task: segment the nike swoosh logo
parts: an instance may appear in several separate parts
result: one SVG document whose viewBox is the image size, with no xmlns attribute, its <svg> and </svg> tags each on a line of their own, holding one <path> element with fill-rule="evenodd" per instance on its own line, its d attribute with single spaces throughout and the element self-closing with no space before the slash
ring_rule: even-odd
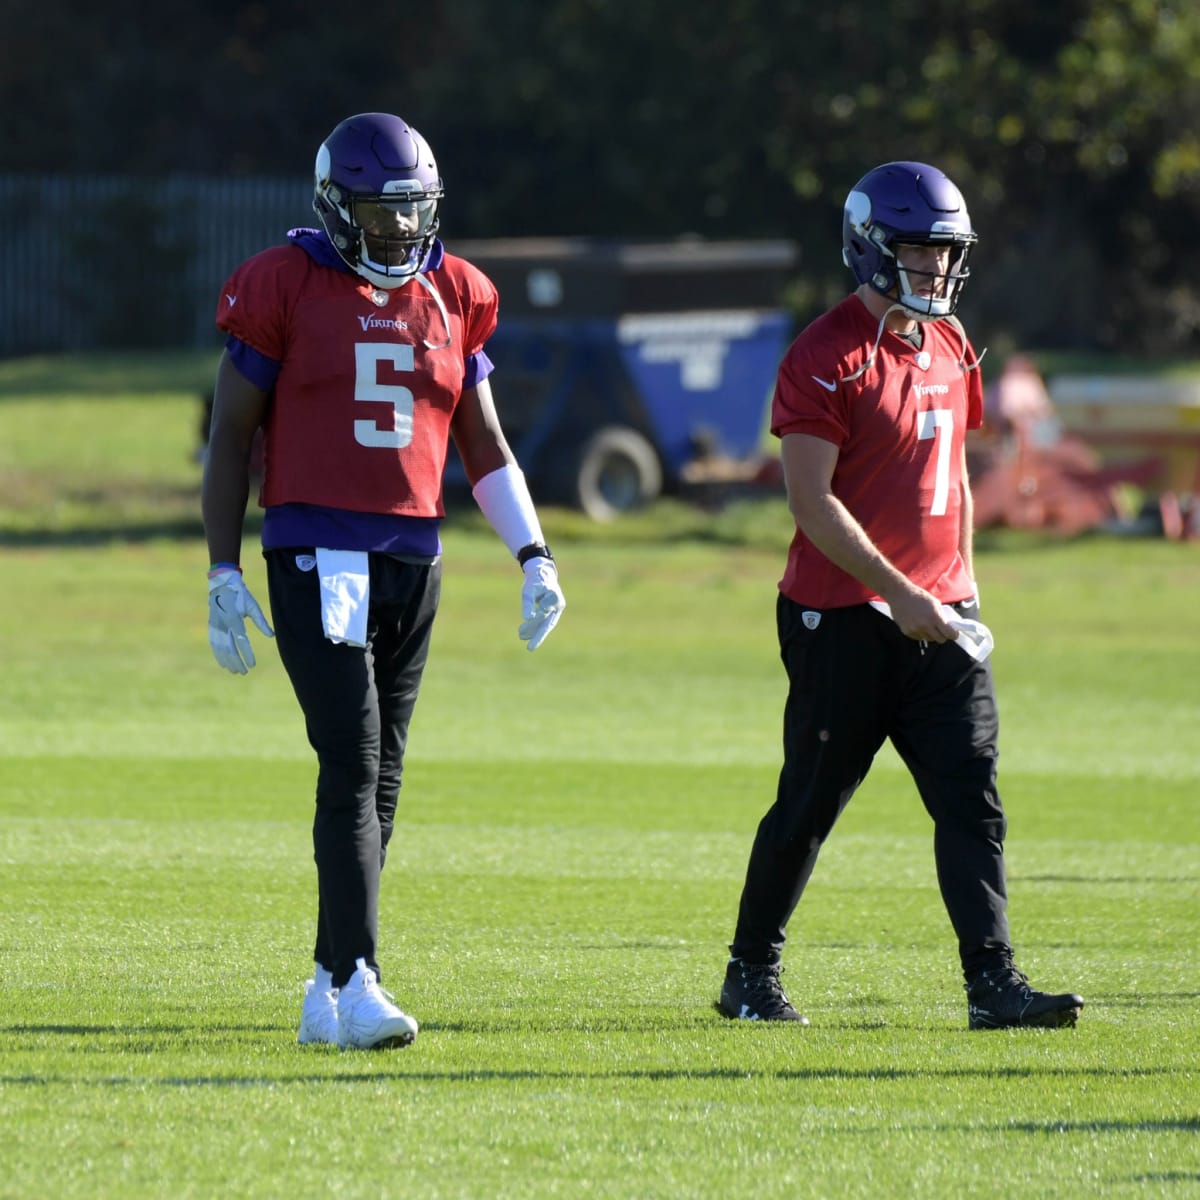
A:
<svg viewBox="0 0 1200 1200">
<path fill-rule="evenodd" d="M 811 378 L 821 386 L 827 390 L 832 392 L 837 390 L 837 382 L 831 383 L 813 375 Z"/>
<path fill-rule="evenodd" d="M 237 295 L 231 295 L 227 293 L 225 297 L 228 303 L 231 308 L 235 306 L 238 298 Z"/>
</svg>

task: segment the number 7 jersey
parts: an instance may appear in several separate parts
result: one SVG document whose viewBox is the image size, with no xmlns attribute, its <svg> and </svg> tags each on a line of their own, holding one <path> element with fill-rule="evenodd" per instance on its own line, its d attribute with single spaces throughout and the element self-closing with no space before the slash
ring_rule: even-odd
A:
<svg viewBox="0 0 1200 1200">
<path fill-rule="evenodd" d="M 910 580 L 946 603 L 969 598 L 975 591 L 960 552 L 965 434 L 983 420 L 983 390 L 975 353 L 957 323 L 944 320 L 924 323 L 921 349 L 887 329 L 879 336 L 879 321 L 853 293 L 802 331 L 790 346 L 778 370 L 770 428 L 778 438 L 795 432 L 821 438 L 839 447 L 831 488 L 881 553 Z M 830 561 L 797 528 L 780 588 L 792 600 L 815 609 L 843 607 L 876 599 L 875 593 Z"/>
<path fill-rule="evenodd" d="M 498 297 L 492 282 L 469 262 L 446 253 L 426 276 L 442 303 L 415 277 L 399 288 L 384 292 L 351 273 L 320 262 L 295 243 L 268 249 L 246 260 L 227 280 L 218 303 L 217 326 L 279 366 L 264 426 L 264 468 L 260 504 L 304 503 L 354 511 L 424 517 L 443 517 L 442 479 L 450 437 L 450 423 L 463 390 L 467 359 L 480 352 L 497 324 Z"/>
</svg>

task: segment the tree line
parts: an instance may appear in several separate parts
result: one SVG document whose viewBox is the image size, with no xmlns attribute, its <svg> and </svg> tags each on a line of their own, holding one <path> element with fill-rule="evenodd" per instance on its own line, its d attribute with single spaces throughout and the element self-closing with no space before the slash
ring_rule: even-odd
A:
<svg viewBox="0 0 1200 1200">
<path fill-rule="evenodd" d="M 3 171 L 308 176 L 319 140 L 345 115 L 375 109 L 399 113 L 426 133 L 447 183 L 442 226 L 447 239 L 580 234 L 621 238 L 792 238 L 801 252 L 791 304 L 802 318 L 844 293 L 851 280 L 840 261 L 841 204 L 849 187 L 870 167 L 896 157 L 936 162 L 961 185 L 980 238 L 963 312 L 978 340 L 1027 348 L 1064 348 L 1162 357 L 1200 354 L 1200 6 L 1189 0 L 778 0 L 428 0 L 422 5 L 335 10 L 306 0 L 174 0 L 171 6 L 124 0 L 93 6 L 0 1 L 6 35 L 0 46 Z"/>
</svg>

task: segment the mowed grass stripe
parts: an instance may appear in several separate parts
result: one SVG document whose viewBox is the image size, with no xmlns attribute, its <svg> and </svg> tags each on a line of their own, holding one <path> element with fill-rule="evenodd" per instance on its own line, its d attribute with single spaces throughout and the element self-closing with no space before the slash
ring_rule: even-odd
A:
<svg viewBox="0 0 1200 1200">
<path fill-rule="evenodd" d="M 194 468 L 173 458 L 195 413 L 149 398 L 110 461 L 120 480 L 98 507 L 71 488 L 60 520 L 140 520 L 144 541 L 3 548 L 6 576 L 37 602 L 0 610 L 0 948 L 1 1196 L 159 1196 L 704 1197 L 751 1190 L 764 1197 L 1183 1196 L 1198 1189 L 1200 842 L 1198 712 L 1200 563 L 1189 547 L 1087 540 L 1055 547 L 1002 539 L 979 555 L 986 618 L 996 632 L 1013 929 L 1021 964 L 1042 987 L 1079 987 L 1089 1000 L 1077 1030 L 969 1034 L 953 941 L 933 876 L 931 829 L 911 783 L 887 750 L 833 835 L 793 925 L 784 981 L 814 1023 L 805 1031 L 732 1025 L 712 1011 L 751 836 L 774 790 L 783 688 L 771 618 L 783 509 L 694 517 L 674 508 L 606 530 L 582 529 L 569 514 L 547 514 L 571 603 L 559 631 L 535 656 L 517 642 L 517 579 L 492 535 L 461 519 L 447 529 L 447 599 L 413 733 L 399 827 L 382 892 L 384 982 L 423 1023 L 417 1045 L 399 1055 L 348 1055 L 294 1043 L 316 899 L 309 831 L 314 765 L 290 691 L 269 642 L 252 677 L 233 680 L 210 663 L 204 630 L 202 546 L 152 537 L 156 521 L 194 481 Z M 92 454 L 79 478 L 94 488 L 108 469 Z M 33 411 L 20 410 L 18 433 L 41 437 Z M 102 397 L 88 410 L 115 445 Z M 27 460 L 35 473 L 64 468 L 45 454 Z M 3 525 L 36 530 L 36 511 Z"/>
</svg>

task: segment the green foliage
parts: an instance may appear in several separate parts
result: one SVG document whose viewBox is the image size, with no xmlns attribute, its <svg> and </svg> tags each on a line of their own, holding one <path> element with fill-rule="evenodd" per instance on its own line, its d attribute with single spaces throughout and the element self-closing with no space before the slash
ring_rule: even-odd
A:
<svg viewBox="0 0 1200 1200">
<path fill-rule="evenodd" d="M 1077 1030 L 969 1034 L 951 934 L 935 887 L 928 823 L 908 777 L 888 751 L 843 816 L 793 924 L 786 982 L 813 1024 L 804 1030 L 732 1025 L 712 1010 L 753 829 L 773 794 L 783 689 L 772 624 L 781 507 L 734 519 L 663 508 L 630 525 L 595 527 L 547 512 L 570 604 L 558 630 L 534 656 L 518 642 L 518 577 L 493 536 L 461 513 L 447 527 L 445 599 L 417 718 L 382 902 L 384 982 L 423 1025 L 411 1050 L 359 1055 L 294 1044 L 315 908 L 310 829 L 314 768 L 288 682 L 269 643 L 256 637 L 261 666 L 244 679 L 219 671 L 206 647 L 202 543 L 153 533 L 154 506 L 138 501 L 78 529 L 35 499 L 19 515 L 0 496 L 0 538 L 11 603 L 0 607 L 0 848 L 3 854 L 0 1113 L 7 1134 L 0 1196 L 173 1196 L 688 1197 L 752 1191 L 765 1197 L 1019 1194 L 1026 1197 L 1188 1195 L 1197 1185 L 1197 892 L 1200 634 L 1194 615 L 1200 568 L 1193 546 L 1160 542 L 998 540 L 979 555 L 985 613 L 996 634 L 1012 919 L 1020 962 L 1040 986 L 1080 988 L 1089 1001 Z M 179 461 L 195 407 L 181 374 L 152 423 L 137 396 L 116 394 L 94 411 L 137 427 L 103 452 L 127 492 L 171 478 L 196 501 L 194 468 Z M 39 400 L 0 404 L 0 448 L 18 442 L 29 496 L 71 495 L 77 475 L 106 486 L 85 439 L 58 439 L 58 454 L 33 455 L 34 427 L 49 431 L 80 399 L 57 389 Z M 262 571 L 247 554 L 248 580 L 261 593 Z"/>
<path fill-rule="evenodd" d="M 847 287 L 839 246 L 841 201 L 854 181 L 877 162 L 908 157 L 937 162 L 963 186 L 981 241 L 965 313 L 981 344 L 1007 338 L 1022 346 L 1195 355 L 1200 344 L 1200 254 L 1190 233 L 1200 218 L 1200 11 L 1190 0 L 931 0 L 848 0 L 833 6 L 781 0 L 768 7 L 750 0 L 540 0 L 499 6 L 489 0 L 444 0 L 416 20 L 402 8 L 373 13 L 369 70 L 359 25 L 274 0 L 214 6 L 180 0 L 168 25 L 148 22 L 130 0 L 80 13 L 47 5 L 10 24 L 3 49 L 0 96 L 10 120 L 5 170 L 237 174 L 305 176 L 319 140 L 346 114 L 374 109 L 400 111 L 431 138 L 449 185 L 443 230 L 453 238 L 588 234 L 615 238 L 794 236 L 803 246 L 802 275 L 793 298 L 799 316 L 810 315 Z M 118 276 L 139 267 L 157 279 L 153 295 L 170 300 L 171 270 L 144 232 L 105 252 Z M 23 102 L 63 61 L 72 62 L 71 86 L 41 91 L 36 107 Z M 195 80 L 222 102 L 196 107 Z M 129 336 L 128 314 L 113 312 L 115 334 Z"/>
</svg>

